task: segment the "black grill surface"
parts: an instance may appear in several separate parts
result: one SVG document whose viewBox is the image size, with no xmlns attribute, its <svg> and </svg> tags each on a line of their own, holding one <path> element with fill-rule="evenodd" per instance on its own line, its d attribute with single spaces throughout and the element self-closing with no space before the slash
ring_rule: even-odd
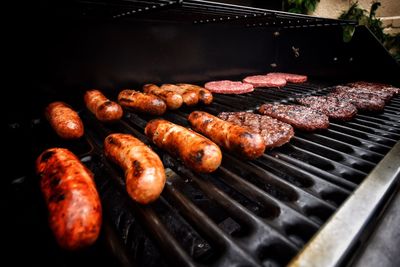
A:
<svg viewBox="0 0 400 267">
<path fill-rule="evenodd" d="M 351 122 L 331 122 L 329 129 L 312 133 L 295 131 L 295 136 L 287 145 L 267 151 L 262 157 L 252 161 L 245 161 L 224 151 L 222 165 L 216 172 L 208 175 L 194 173 L 182 165 L 179 159 L 174 158 L 151 144 L 143 132 L 146 123 L 155 117 L 125 112 L 123 120 L 113 125 L 104 125 L 96 120 L 87 110 L 82 109 L 80 114 L 85 124 L 85 137 L 81 141 L 67 142 L 59 140 L 52 131 L 45 120 L 38 120 L 33 125 L 33 144 L 35 157 L 45 148 L 53 146 L 70 148 L 94 172 L 96 183 L 102 199 L 105 221 L 108 231 L 103 231 L 101 239 L 111 240 L 111 246 L 104 250 L 114 251 L 125 264 L 133 263 L 139 266 L 283 266 L 289 262 L 356 188 L 400 138 L 400 99 L 398 95 L 387 104 L 383 113 L 374 114 L 360 113 Z M 151 146 L 160 156 L 166 168 L 168 180 L 160 199 L 149 205 L 143 206 L 131 201 L 126 192 L 123 173 L 119 167 L 109 162 L 103 154 L 103 140 L 111 132 L 129 133 Z M 290 84 L 280 89 L 258 89 L 246 95 L 216 95 L 213 105 L 169 111 L 164 118 L 175 123 L 188 127 L 187 116 L 192 110 L 202 110 L 215 114 L 225 111 L 254 110 L 262 104 L 268 102 L 294 103 L 294 98 L 306 95 L 325 95 L 332 89 L 329 84 L 314 81 L 298 85 Z M 34 192 L 34 198 L 41 198 L 40 192 Z M 91 258 L 101 252 L 88 252 Z M 38 205 L 44 209 L 44 202 Z"/>
</svg>

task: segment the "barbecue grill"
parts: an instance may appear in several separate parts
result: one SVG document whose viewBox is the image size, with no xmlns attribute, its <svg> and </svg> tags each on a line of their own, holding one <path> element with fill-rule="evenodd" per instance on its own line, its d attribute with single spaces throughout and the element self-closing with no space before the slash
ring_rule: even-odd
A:
<svg viewBox="0 0 400 267">
<path fill-rule="evenodd" d="M 192 110 L 203 110 L 215 115 L 223 111 L 256 110 L 263 102 L 294 103 L 294 98 L 311 95 L 327 95 L 335 85 L 358 80 L 371 80 L 400 86 L 400 67 L 365 27 L 357 27 L 351 43 L 342 42 L 342 27 L 355 25 L 355 22 L 312 17 L 262 9 L 196 0 L 178 1 L 103 1 L 77 1 L 43 2 L 35 12 L 36 18 L 30 27 L 35 28 L 36 42 L 25 51 L 30 61 L 37 65 L 30 69 L 33 78 L 29 87 L 8 92 L 17 100 L 21 91 L 29 95 L 27 110 L 6 103 L 11 115 L 7 115 L 10 165 L 5 169 L 11 175 L 6 188 L 12 193 L 6 195 L 14 221 L 11 248 L 18 248 L 17 254 L 34 255 L 27 259 L 19 258 L 16 262 L 28 262 L 40 265 L 82 266 L 94 263 L 121 266 L 286 266 L 325 266 L 348 265 L 356 258 L 361 240 L 366 240 L 390 199 L 398 191 L 400 151 L 400 97 L 394 97 L 381 113 L 360 113 L 350 122 L 332 122 L 327 130 L 310 133 L 297 131 L 289 144 L 265 152 L 264 156 L 252 161 L 246 161 L 224 151 L 221 167 L 213 174 L 196 174 L 185 167 L 182 162 L 152 145 L 144 134 L 144 127 L 153 116 L 131 113 L 127 109 L 121 122 L 109 125 L 98 122 L 83 105 L 83 93 L 90 88 L 100 88 L 113 101 L 122 88 L 139 88 L 146 83 L 174 83 L 183 82 L 199 84 L 212 80 L 227 79 L 240 80 L 248 75 L 279 71 L 306 74 L 311 78 L 305 84 L 291 84 L 279 89 L 259 89 L 244 95 L 214 95 L 213 105 L 168 111 L 163 118 L 189 128 L 187 117 Z M 48 147 L 65 147 L 74 152 L 93 173 L 103 203 L 104 221 L 101 237 L 94 246 L 82 252 L 72 253 L 59 250 L 48 228 L 45 206 L 39 191 L 38 178 L 33 171 L 34 159 Z M 168 180 L 160 199 L 149 205 L 144 206 L 136 203 L 126 194 L 123 172 L 103 155 L 103 139 L 112 132 L 129 133 L 151 146 L 161 158 L 166 169 Z M 85 126 L 85 137 L 77 141 L 64 141 L 58 138 L 43 117 L 44 106 L 55 100 L 65 101 L 79 111 Z M 27 147 L 32 149 L 27 157 Z"/>
</svg>

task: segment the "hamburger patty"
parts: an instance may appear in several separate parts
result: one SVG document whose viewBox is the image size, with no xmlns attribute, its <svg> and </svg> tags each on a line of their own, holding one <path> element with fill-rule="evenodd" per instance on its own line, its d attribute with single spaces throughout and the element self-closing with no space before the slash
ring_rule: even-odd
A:
<svg viewBox="0 0 400 267">
<path fill-rule="evenodd" d="M 319 129 L 324 129 L 328 128 L 329 124 L 328 117 L 324 114 L 308 107 L 297 105 L 271 104 L 263 104 L 259 109 L 259 113 L 270 116 L 286 123 L 290 124 L 295 128 L 306 131 L 311 131 Z"/>
<path fill-rule="evenodd" d="M 330 118 L 343 121 L 348 121 L 352 119 L 357 113 L 357 109 L 354 105 L 347 101 L 343 101 L 336 97 L 326 96 L 308 96 L 310 97 L 297 98 L 296 101 L 300 104 L 307 106 L 315 110 L 322 112 Z"/>
<path fill-rule="evenodd" d="M 294 135 L 294 131 L 292 126 L 286 123 L 277 120 L 268 116 L 264 115 L 256 114 L 248 112 L 222 112 L 217 116 L 222 119 L 236 124 L 242 126 L 250 128 L 254 132 L 259 133 L 263 138 L 267 148 L 271 148 L 278 147 L 290 141 L 290 140 Z"/>
</svg>

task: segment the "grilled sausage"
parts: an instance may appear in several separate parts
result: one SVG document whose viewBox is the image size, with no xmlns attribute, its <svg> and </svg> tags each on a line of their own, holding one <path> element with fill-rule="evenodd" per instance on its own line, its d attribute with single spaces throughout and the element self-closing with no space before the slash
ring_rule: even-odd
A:
<svg viewBox="0 0 400 267">
<path fill-rule="evenodd" d="M 167 106 L 167 108 L 173 110 L 173 109 L 177 109 L 182 106 L 183 102 L 183 99 L 181 95 L 177 93 L 169 91 L 162 89 L 156 85 L 152 84 L 147 84 L 143 86 L 143 91 L 146 93 L 153 94 L 159 97 L 163 100 L 164 100 Z"/>
<path fill-rule="evenodd" d="M 85 93 L 84 98 L 85 103 L 88 109 L 95 115 L 98 120 L 105 122 L 111 122 L 119 120 L 122 117 L 123 113 L 121 106 L 116 103 L 111 101 L 104 96 L 99 90 L 90 90 Z"/>
<path fill-rule="evenodd" d="M 152 141 L 155 144 L 159 147 L 166 150 L 172 155 L 180 157 L 186 166 L 197 172 L 208 173 L 215 171 L 220 165 L 222 158 L 222 154 L 218 146 L 208 139 L 184 127 L 177 125 L 165 120 L 157 119 L 148 122 L 145 128 L 145 133 Z"/>
<path fill-rule="evenodd" d="M 260 156 L 264 153 L 266 146 L 261 135 L 241 126 L 219 119 L 219 118 L 205 112 L 195 111 L 189 115 L 188 119 L 191 125 L 194 130 L 203 134 L 208 137 L 217 144 L 225 148 L 229 151 L 237 153 L 245 158 L 254 159 Z"/>
<path fill-rule="evenodd" d="M 125 172 L 126 186 L 127 191 L 131 198 L 142 204 L 146 204 L 157 199 L 163 190 L 166 180 L 165 171 L 162 163 L 158 155 L 147 146 L 139 140 L 128 134 L 112 134 L 106 137 L 104 144 L 105 155 L 115 163 L 122 167 Z"/>
<path fill-rule="evenodd" d="M 49 223 L 59 245 L 64 249 L 73 250 L 79 249 L 93 244 L 97 239 L 100 231 L 102 219 L 102 211 L 100 199 L 91 173 L 80 161 L 73 153 L 66 149 L 60 148 L 52 148 L 43 152 L 38 158 L 36 162 L 36 171 L 41 177 L 40 184 L 49 212 Z"/>
<path fill-rule="evenodd" d="M 194 90 L 181 88 L 181 87 L 171 84 L 163 84 L 161 87 L 162 90 L 164 90 L 173 92 L 177 93 L 181 95 L 184 103 L 188 106 L 193 106 L 197 104 L 198 104 L 199 98 L 198 94 Z"/>
<path fill-rule="evenodd" d="M 47 119 L 52 127 L 61 138 L 68 139 L 76 139 L 82 137 L 84 133 L 84 129 L 83 124 L 77 112 L 73 110 L 70 106 L 63 102 L 53 102 L 47 106 L 45 113 Z"/>
<path fill-rule="evenodd" d="M 213 99 L 213 97 L 212 93 L 208 90 L 202 87 L 196 85 L 181 83 L 180 83 L 176 85 L 184 89 L 186 89 L 194 90 L 198 94 L 199 100 L 201 102 L 204 104 L 208 105 L 212 103 Z"/>
<path fill-rule="evenodd" d="M 139 92 L 134 90 L 124 90 L 119 93 L 118 98 L 119 103 L 123 106 L 130 108 L 136 112 L 147 113 L 153 115 L 161 115 L 165 113 L 167 107 L 165 102 L 160 98 L 152 94 L 148 94 Z"/>
</svg>

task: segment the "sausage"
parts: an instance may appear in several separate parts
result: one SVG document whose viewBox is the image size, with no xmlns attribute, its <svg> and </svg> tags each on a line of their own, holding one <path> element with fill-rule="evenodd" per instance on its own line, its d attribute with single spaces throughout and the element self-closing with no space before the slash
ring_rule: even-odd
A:
<svg viewBox="0 0 400 267">
<path fill-rule="evenodd" d="M 193 90 L 198 94 L 199 101 L 206 105 L 207 105 L 211 104 L 213 100 L 213 96 L 211 92 L 208 90 L 202 87 L 195 85 L 183 83 L 180 83 L 176 85 L 184 89 L 188 89 Z"/>
<path fill-rule="evenodd" d="M 181 87 L 171 84 L 163 84 L 161 87 L 162 90 L 164 90 L 173 92 L 177 93 L 181 95 L 184 103 L 188 106 L 193 106 L 197 104 L 198 104 L 199 98 L 198 94 L 194 90 L 181 88 Z"/>
<path fill-rule="evenodd" d="M 100 199 L 96 189 L 92 174 L 80 161 L 73 153 L 66 149 L 62 148 L 52 148 L 45 151 L 37 158 L 36 165 L 36 171 L 41 177 L 40 186 L 46 202 L 49 213 L 49 223 L 58 243 L 62 248 L 70 250 L 76 250 L 93 244 L 98 239 L 102 221 L 102 209 Z"/>
<path fill-rule="evenodd" d="M 157 154 L 139 140 L 128 134 L 120 134 L 117 133 L 107 136 L 104 142 L 104 149 L 106 157 L 123 168 L 125 173 L 126 187 L 128 193 L 132 199 L 142 204 L 147 204 L 157 199 L 163 190 L 166 180 L 165 170 L 161 161 Z"/>
<path fill-rule="evenodd" d="M 221 163 L 222 158 L 222 154 L 218 146 L 208 139 L 197 133 L 183 127 L 161 119 L 156 119 L 147 123 L 145 129 L 145 133 L 152 141 L 155 144 L 159 147 L 166 150 L 172 155 L 180 157 L 186 166 L 197 172 L 208 173 L 215 171 Z"/>
<path fill-rule="evenodd" d="M 264 153 L 266 146 L 262 137 L 260 134 L 254 132 L 247 128 L 225 121 L 205 112 L 195 111 L 189 115 L 188 119 L 191 125 L 194 130 L 203 134 L 208 137 L 217 144 L 225 148 L 229 151 L 238 153 L 241 156 L 250 159 L 254 159 L 260 156 Z"/>
<path fill-rule="evenodd" d="M 148 94 L 139 92 L 134 90 L 124 90 L 119 93 L 118 98 L 119 103 L 123 106 L 130 108 L 136 112 L 147 113 L 153 115 L 161 115 L 165 113 L 167 107 L 165 102 L 160 98 L 152 94 Z"/>
<path fill-rule="evenodd" d="M 164 100 L 167 106 L 167 108 L 172 110 L 177 109 L 182 106 L 183 102 L 183 97 L 179 94 L 174 92 L 168 91 L 162 89 L 156 85 L 152 84 L 147 84 L 143 86 L 143 91 L 146 93 L 153 94 L 159 97 L 163 100 Z"/>
<path fill-rule="evenodd" d="M 85 103 L 88 109 L 95 115 L 98 120 L 105 122 L 111 122 L 119 120 L 123 116 L 123 111 L 120 105 L 108 99 L 98 90 L 90 90 L 85 93 L 84 98 Z"/>
<path fill-rule="evenodd" d="M 84 133 L 84 127 L 82 122 L 77 112 L 73 110 L 70 106 L 63 102 L 53 102 L 48 105 L 45 112 L 46 117 L 52 127 L 61 138 L 68 139 L 76 139 L 82 137 Z"/>
</svg>

